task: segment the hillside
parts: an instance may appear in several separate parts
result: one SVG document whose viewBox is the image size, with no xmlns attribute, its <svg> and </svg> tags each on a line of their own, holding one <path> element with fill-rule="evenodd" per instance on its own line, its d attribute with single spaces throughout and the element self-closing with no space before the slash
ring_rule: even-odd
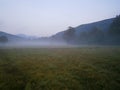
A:
<svg viewBox="0 0 120 90">
<path fill-rule="evenodd" d="M 95 27 L 96 27 L 103 31 L 103 32 L 107 32 L 109 28 L 111 23 L 112 23 L 113 19 L 114 18 L 108 19 L 100 21 L 87 24 L 85 24 L 75 27 L 75 33 L 77 37 L 80 33 L 85 31 L 86 32 L 90 31 L 91 30 Z M 53 37 L 57 38 L 58 39 L 62 39 L 63 35 L 66 30 L 65 31 L 59 32 L 52 36 Z"/>
<path fill-rule="evenodd" d="M 100 21 L 87 24 L 84 24 L 79 26 L 75 28 L 76 30 L 77 35 L 78 34 L 83 31 L 89 31 L 93 29 L 95 27 L 96 27 L 103 31 L 103 32 L 107 32 L 109 29 L 110 25 L 113 21 L 113 17 L 112 19 L 108 19 Z"/>
<path fill-rule="evenodd" d="M 0 37 L 3 36 L 7 37 L 8 41 L 17 41 L 25 39 L 18 36 L 4 32 L 0 31 Z"/>
</svg>

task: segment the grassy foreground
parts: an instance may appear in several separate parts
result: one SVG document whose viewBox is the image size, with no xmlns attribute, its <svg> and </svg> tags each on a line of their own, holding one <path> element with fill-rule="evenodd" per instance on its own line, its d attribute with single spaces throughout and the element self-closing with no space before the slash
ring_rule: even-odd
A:
<svg viewBox="0 0 120 90">
<path fill-rule="evenodd" d="M 86 47 L 84 48 L 32 48 L 16 48 L 0 49 L 0 90 L 120 90 L 120 47 Z"/>
</svg>

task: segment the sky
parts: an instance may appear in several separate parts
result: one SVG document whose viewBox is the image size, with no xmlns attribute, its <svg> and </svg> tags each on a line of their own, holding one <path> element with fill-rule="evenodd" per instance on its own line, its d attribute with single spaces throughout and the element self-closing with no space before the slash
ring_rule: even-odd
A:
<svg viewBox="0 0 120 90">
<path fill-rule="evenodd" d="M 0 0 L 0 31 L 1 31 L 13 34 L 25 34 L 35 36 L 50 36 L 58 32 L 66 30 L 69 26 L 75 27 L 80 25 L 83 24 L 89 23 L 101 20 L 115 17 L 115 16 L 120 14 L 120 0 Z"/>
</svg>

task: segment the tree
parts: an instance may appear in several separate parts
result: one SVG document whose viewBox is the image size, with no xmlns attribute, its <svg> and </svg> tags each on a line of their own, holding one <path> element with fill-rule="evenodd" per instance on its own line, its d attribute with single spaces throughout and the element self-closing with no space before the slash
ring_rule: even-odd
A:
<svg viewBox="0 0 120 90">
<path fill-rule="evenodd" d="M 8 38 L 5 36 L 0 36 L 0 41 L 1 43 L 5 43 L 8 42 Z"/>
<path fill-rule="evenodd" d="M 71 27 L 68 27 L 68 30 L 65 31 L 63 35 L 63 39 L 68 43 L 73 43 L 75 39 L 75 28 Z"/>
<path fill-rule="evenodd" d="M 104 32 L 103 34 L 102 30 L 98 29 L 100 28 L 94 27 L 93 28 L 89 33 L 89 37 L 90 41 L 95 42 L 99 42 L 103 41 L 104 37 Z"/>
<path fill-rule="evenodd" d="M 109 32 L 110 36 L 120 36 L 120 15 L 117 15 L 119 16 L 115 16 L 117 17 L 115 18 L 110 26 L 110 28 Z"/>
<path fill-rule="evenodd" d="M 80 32 L 79 36 L 77 41 L 79 42 L 77 43 L 86 43 L 88 40 L 88 33 L 85 31 L 81 32 Z"/>
</svg>

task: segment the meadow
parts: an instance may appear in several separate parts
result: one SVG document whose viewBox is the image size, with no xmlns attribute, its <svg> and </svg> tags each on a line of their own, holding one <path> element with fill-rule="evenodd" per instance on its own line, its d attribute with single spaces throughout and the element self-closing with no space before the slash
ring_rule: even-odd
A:
<svg viewBox="0 0 120 90">
<path fill-rule="evenodd" d="M 110 46 L 110 47 L 105 46 L 107 47 L 88 47 L 58 48 L 0 48 L 0 90 L 120 90 L 120 47 L 115 46 L 115 47 Z"/>
</svg>

